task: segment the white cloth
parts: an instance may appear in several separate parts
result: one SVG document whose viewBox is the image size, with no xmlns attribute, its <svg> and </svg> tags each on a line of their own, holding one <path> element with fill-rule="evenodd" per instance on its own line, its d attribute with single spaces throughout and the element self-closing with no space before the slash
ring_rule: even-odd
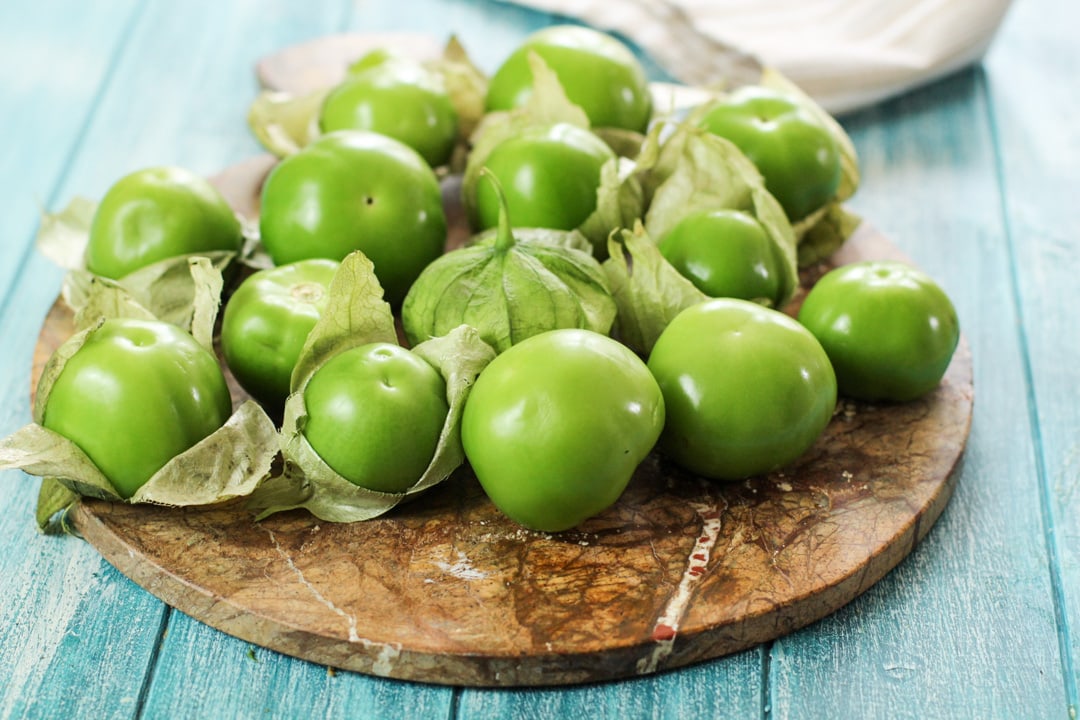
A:
<svg viewBox="0 0 1080 720">
<path fill-rule="evenodd" d="M 865 106 L 948 74 L 981 58 L 1006 13 L 1010 0 L 509 0 L 516 3 L 580 19 L 600 29 L 617 32 L 636 42 L 676 79 L 692 85 L 745 82 L 755 57 L 780 71 L 835 114 Z"/>
</svg>

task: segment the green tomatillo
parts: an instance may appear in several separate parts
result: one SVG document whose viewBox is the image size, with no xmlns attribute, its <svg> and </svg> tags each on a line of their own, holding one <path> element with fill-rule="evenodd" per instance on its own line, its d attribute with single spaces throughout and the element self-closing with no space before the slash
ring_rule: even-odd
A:
<svg viewBox="0 0 1080 720">
<path fill-rule="evenodd" d="M 762 87 L 746 86 L 714 104 L 701 116 L 700 123 L 705 129 L 734 143 L 757 167 L 764 178 L 766 188 L 779 202 L 793 224 L 823 207 L 834 197 L 841 183 L 841 158 L 839 145 L 829 129 L 793 98 L 783 93 Z"/>
<path fill-rule="evenodd" d="M 339 261 L 351 252 L 359 249 L 373 262 L 376 274 L 391 305 L 398 305 L 421 270 L 443 252 L 448 231 L 439 183 L 433 171 L 419 154 L 399 141 L 377 133 L 362 131 L 340 131 L 323 136 L 273 168 L 263 187 L 260 228 L 262 242 L 275 264 L 281 265 L 309 258 L 325 258 Z"/>
<path fill-rule="evenodd" d="M 536 335 L 503 352 L 481 372 L 466 403 L 462 423 L 462 444 L 475 474 L 494 505 L 513 520 L 531 529 L 552 532 L 567 530 L 616 503 L 635 470 L 654 445 L 664 424 L 664 398 L 644 363 L 629 349 L 608 337 L 585 330 L 562 329 Z"/>
<path fill-rule="evenodd" d="M 259 271 L 246 278 L 228 300 L 223 316 L 221 331 L 221 349 L 227 364 L 242 387 L 258 401 L 268 408 L 280 411 L 290 390 L 291 375 L 309 334 L 326 308 L 330 285 L 339 267 L 339 262 L 325 259 L 310 259 Z"/>
<path fill-rule="evenodd" d="M 481 234 L 466 247 L 445 254 L 428 266 L 414 283 L 403 303 L 401 317 L 406 336 L 411 344 L 444 335 L 462 323 L 476 328 L 483 340 L 500 352 L 524 339 L 545 331 L 561 328 L 583 328 L 605 334 L 609 333 L 617 311 L 602 268 L 592 255 L 592 246 L 580 233 L 534 228 L 511 229 L 511 216 L 499 181 L 485 168 L 480 182 L 489 182 L 500 203 L 499 227 Z"/>
<path fill-rule="evenodd" d="M 373 131 L 389 136 L 413 148 L 433 167 L 445 165 L 449 160 L 457 139 L 458 117 L 445 87 L 439 77 L 416 62 L 382 53 L 377 53 L 357 64 L 343 81 L 328 93 L 322 105 L 319 120 L 320 130 L 325 133 L 348 129 Z"/>
<path fill-rule="evenodd" d="M 519 227 L 539 227 L 566 230 L 578 228 L 597 208 L 597 190 L 601 183 L 601 168 L 615 157 L 613 151 L 599 138 L 587 130 L 564 122 L 551 125 L 532 126 L 494 146 L 483 164 L 500 180 L 514 224 Z M 478 229 L 492 228 L 498 224 L 501 202 L 492 185 L 478 182 L 473 200 L 466 205 L 475 208 L 473 223 Z"/>
<path fill-rule="evenodd" d="M 445 382 L 440 374 L 424 360 L 400 346 L 387 343 L 370 343 L 343 351 L 333 356 L 312 375 L 303 392 L 306 415 L 302 432 L 313 449 L 337 473 L 354 484 L 383 493 L 403 493 L 419 480 L 433 457 L 448 413 Z"/>
<path fill-rule="evenodd" d="M 220 192 L 205 179 L 185 169 L 173 167 L 154 167 L 134 172 L 117 181 L 106 193 L 93 215 L 85 257 L 86 269 L 95 274 L 114 279 L 119 279 L 144 266 L 173 257 L 220 250 L 239 252 L 243 241 L 240 222 Z"/>
<path fill-rule="evenodd" d="M 750 214 L 732 209 L 696 211 L 682 219 L 658 241 L 658 247 L 666 259 L 701 291 L 711 297 L 729 297 L 758 301 L 775 308 L 784 299 L 783 262 L 775 243 L 760 222 Z"/>
<path fill-rule="evenodd" d="M 667 410 L 667 422 L 659 445 L 662 451 L 684 469 L 711 479 L 734 480 L 779 469 L 797 459 L 813 444 L 832 418 L 837 396 L 836 379 L 824 349 L 808 331 L 787 315 L 748 301 L 726 298 L 706 301 L 681 311 L 660 335 L 649 356 L 648 365 L 663 392 Z"/>
<path fill-rule="evenodd" d="M 587 27 L 560 25 L 543 29 L 530 36 L 501 65 L 491 79 L 486 100 L 487 110 L 508 110 L 524 104 L 532 90 L 533 78 L 528 59 L 530 53 L 536 53 L 556 74 L 570 101 L 584 109 L 592 127 L 609 127 L 644 132 L 651 117 L 652 101 L 645 70 L 628 47 L 611 36 Z"/>
<path fill-rule="evenodd" d="M 851 398 L 872 401 L 880 400 L 901 402 L 915 399 L 934 389 L 944 376 L 959 341 L 960 334 L 957 313 L 949 297 L 928 275 L 903 263 L 892 261 L 864 261 L 835 268 L 822 277 L 809 292 L 800 309 L 798 319 L 821 342 L 835 369 L 840 393 Z"/>
<path fill-rule="evenodd" d="M 129 498 L 173 457 L 187 450 L 222 426 L 230 416 L 231 402 L 225 379 L 214 355 L 175 325 L 156 321 L 112 319 L 89 331 L 82 344 L 68 360 L 51 386 L 44 408 L 41 425 L 73 441 L 94 463 L 123 499 Z"/>
</svg>

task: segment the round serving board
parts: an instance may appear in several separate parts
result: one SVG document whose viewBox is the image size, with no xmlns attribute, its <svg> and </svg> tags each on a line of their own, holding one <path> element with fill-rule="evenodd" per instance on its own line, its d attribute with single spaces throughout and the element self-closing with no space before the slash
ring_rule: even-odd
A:
<svg viewBox="0 0 1080 720">
<path fill-rule="evenodd" d="M 182 509 L 83 500 L 72 511 L 77 530 L 120 571 L 166 603 L 211 626 L 255 644 L 326 665 L 383 676 L 447 684 L 494 686 L 578 683 L 645 674 L 735 652 L 814 622 L 858 596 L 898 563 L 928 531 L 948 501 L 971 422 L 973 394 L 971 355 L 963 340 L 939 389 L 918 401 L 897 406 L 841 402 L 826 432 L 801 461 L 784 471 L 732 484 L 709 483 L 681 472 L 654 454 L 641 465 L 618 504 L 572 531 L 556 534 L 527 531 L 501 515 L 488 501 L 467 466 L 428 493 L 382 517 L 358 524 L 325 524 L 304 511 L 281 513 L 256 524 L 241 503 Z M 227 170 L 214 180 L 240 213 L 256 213 L 259 186 L 273 159 L 257 158 Z M 804 274 L 804 287 L 832 264 L 898 255 L 897 249 L 866 224 L 832 260 Z M 72 312 L 59 300 L 46 319 L 35 354 L 34 385 L 48 356 L 72 331 Z"/>
</svg>

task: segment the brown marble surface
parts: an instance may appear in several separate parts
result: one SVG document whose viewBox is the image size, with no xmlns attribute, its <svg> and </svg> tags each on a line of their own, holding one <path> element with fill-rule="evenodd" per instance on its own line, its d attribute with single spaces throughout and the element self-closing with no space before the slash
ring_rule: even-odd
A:
<svg viewBox="0 0 1080 720">
<path fill-rule="evenodd" d="M 842 401 L 823 437 L 798 463 L 782 472 L 736 484 L 708 483 L 679 471 L 655 455 L 646 459 L 617 505 L 571 532 L 553 535 L 524 530 L 495 511 L 467 468 L 423 496 L 374 521 L 348 525 L 326 524 L 299 510 L 254 523 L 240 505 L 178 509 L 84 501 L 73 512 L 77 529 L 119 570 L 168 604 L 210 625 L 254 643 L 323 664 L 384 676 L 463 685 L 546 685 L 601 680 L 648 673 L 730 653 L 779 636 L 821 618 L 856 597 L 902 560 L 928 531 L 948 501 L 970 427 L 973 402 L 972 362 L 964 339 L 943 382 L 932 395 L 905 405 L 871 405 Z M 239 210 L 253 211 L 258 183 L 270 162 L 263 158 L 230 169 L 216 179 Z M 896 248 L 870 226 L 863 226 L 834 262 L 897 255 Z M 35 359 L 35 379 L 49 353 L 70 333 L 70 312 L 58 301 L 43 328 Z M 824 266 L 805 276 L 810 283 Z"/>
</svg>

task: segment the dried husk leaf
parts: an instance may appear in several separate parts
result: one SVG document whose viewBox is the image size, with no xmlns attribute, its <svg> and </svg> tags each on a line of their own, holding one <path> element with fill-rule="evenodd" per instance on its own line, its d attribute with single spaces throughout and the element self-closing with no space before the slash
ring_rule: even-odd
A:
<svg viewBox="0 0 1080 720">
<path fill-rule="evenodd" d="M 329 287 L 326 308 L 308 336 L 292 375 L 291 388 L 293 393 L 301 392 L 312 375 L 330 357 L 349 348 L 376 342 L 397 343 L 397 338 L 393 315 L 389 305 L 383 298 L 383 289 L 375 275 L 372 262 L 360 251 L 355 251 L 343 259 Z"/>
<path fill-rule="evenodd" d="M 74 326 L 77 331 L 94 326 L 105 319 L 116 318 L 127 318 L 145 320 L 156 320 L 154 314 L 135 299 L 129 291 L 114 281 L 87 273 L 84 293 L 81 304 L 74 316 Z"/>
<path fill-rule="evenodd" d="M 452 35 L 448 41 L 441 58 L 424 64 L 428 69 L 440 77 L 458 118 L 458 140 L 454 155 L 450 163 L 452 172 L 460 172 L 464 168 L 469 147 L 469 141 L 485 114 L 485 102 L 488 86 L 488 78 L 472 61 L 458 38 Z"/>
<path fill-rule="evenodd" d="M 806 230 L 798 247 L 798 267 L 807 267 L 828 258 L 838 250 L 855 231 L 862 221 L 861 217 L 850 211 L 838 203 L 832 203 L 825 208 L 813 225 Z"/>
<path fill-rule="evenodd" d="M 266 150 L 281 158 L 294 154 L 320 136 L 319 117 L 323 102 L 331 88 L 323 88 L 298 96 L 278 91 L 262 91 L 250 106 L 247 118 L 250 129 Z"/>
<path fill-rule="evenodd" d="M 680 274 L 663 256 L 640 222 L 633 231 L 626 230 L 613 234 L 609 242 L 610 256 L 603 266 L 618 308 L 618 314 L 613 335 L 626 345 L 646 357 L 660 335 L 675 316 L 684 309 L 709 298 Z"/>
<path fill-rule="evenodd" d="M 0 469 L 20 469 L 29 474 L 47 478 L 56 478 L 66 487 L 78 495 L 110 500 L 120 500 L 120 496 L 90 458 L 72 441 L 36 423 L 30 423 L 0 441 Z"/>
<path fill-rule="evenodd" d="M 221 270 L 213 265 L 208 257 L 189 257 L 189 271 L 192 284 L 191 317 L 189 327 L 191 335 L 204 347 L 213 352 L 213 337 L 216 320 L 220 309 L 224 280 Z"/>
<path fill-rule="evenodd" d="M 618 157 L 605 163 L 601 169 L 601 181 L 597 191 L 597 207 L 578 229 L 591 243 L 594 256 L 599 260 L 606 259 L 608 252 L 607 240 L 613 231 L 631 228 L 644 217 L 645 205 L 644 194 L 634 160 Z"/>
<path fill-rule="evenodd" d="M 476 329 L 463 324 L 445 336 L 429 340 L 414 347 L 412 351 L 438 370 L 446 383 L 446 397 L 449 411 L 431 463 L 416 484 L 407 491 L 407 495 L 418 493 L 448 478 L 465 460 L 461 442 L 460 425 L 465 403 L 472 386 L 480 373 L 496 356 L 495 350 L 482 340 Z"/>
<path fill-rule="evenodd" d="M 42 212 L 40 223 L 36 239 L 36 247 L 40 253 L 59 266 L 68 270 L 81 269 L 84 265 L 84 257 L 92 221 L 98 205 L 96 201 L 83 197 L 75 196 L 65 208 L 56 213 Z"/>
<path fill-rule="evenodd" d="M 42 479 L 35 511 L 35 519 L 39 530 L 45 534 L 57 534 L 67 531 L 68 525 L 64 522 L 63 517 L 71 506 L 78 501 L 79 496 L 55 478 L 46 477 Z M 61 517 L 59 521 L 55 520 L 59 513 Z"/>
<path fill-rule="evenodd" d="M 235 258 L 235 253 L 222 252 L 204 256 L 183 256 L 164 260 L 141 269 L 117 281 L 94 275 L 83 270 L 72 270 L 65 279 L 65 299 L 75 311 L 75 329 L 90 327 L 103 319 L 119 318 L 154 319 L 171 323 L 191 333 L 200 344 L 211 350 L 213 330 L 220 306 L 224 280 L 222 272 Z"/>
<path fill-rule="evenodd" d="M 219 429 L 168 462 L 131 496 L 130 502 L 175 506 L 208 505 L 250 495 L 270 473 L 272 463 L 278 452 L 278 436 L 274 423 L 257 403 L 249 400 L 244 402 Z"/>
<path fill-rule="evenodd" d="M 481 233 L 470 246 L 450 252 L 429 265 L 414 284 L 403 305 L 402 320 L 406 336 L 413 344 L 448 333 L 462 323 L 474 327 L 484 341 L 500 352 L 532 335 L 559 328 L 580 327 L 607 335 L 617 312 L 603 271 L 592 255 L 592 246 L 580 233 L 536 228 L 517 228 L 512 231 L 514 240 L 510 247 L 499 247 L 497 228 Z"/>
<path fill-rule="evenodd" d="M 633 160 L 639 156 L 646 137 L 643 133 L 621 128 L 600 127 L 592 129 L 594 133 L 609 146 L 616 155 L 622 158 Z"/>
</svg>

